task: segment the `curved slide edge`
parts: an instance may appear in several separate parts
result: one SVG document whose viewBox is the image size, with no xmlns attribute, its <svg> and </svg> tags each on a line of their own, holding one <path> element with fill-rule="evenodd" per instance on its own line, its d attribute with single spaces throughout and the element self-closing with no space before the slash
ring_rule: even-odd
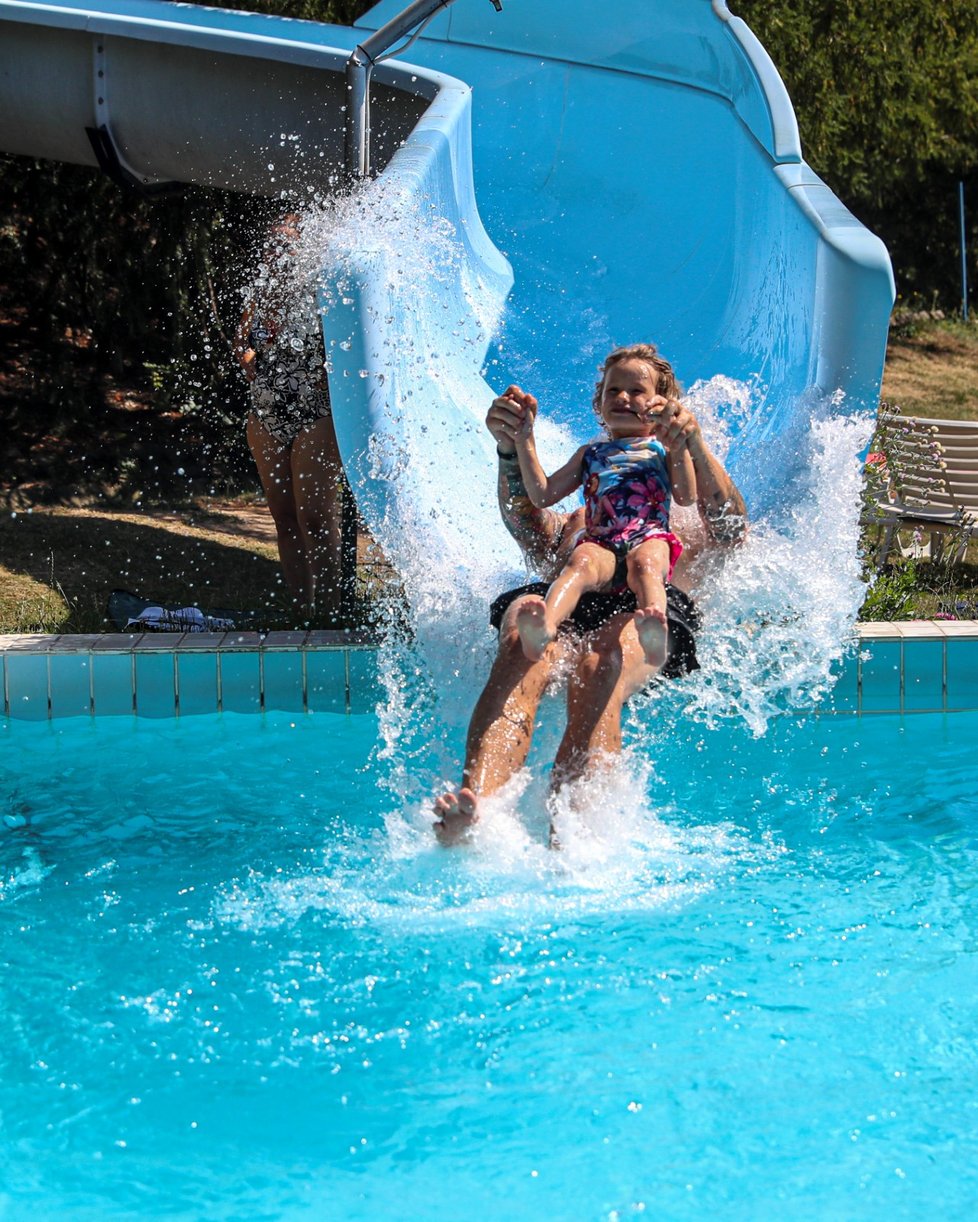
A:
<svg viewBox="0 0 978 1222">
<path fill-rule="evenodd" d="M 473 557 L 473 523 L 495 519 L 492 444 L 483 423 L 492 392 L 481 372 L 487 349 L 513 280 L 511 267 L 487 238 L 475 206 L 471 158 L 471 92 L 465 87 L 444 88 L 379 179 L 364 186 L 326 243 L 329 251 L 321 302 L 335 424 L 342 454 L 361 510 L 409 585 L 413 573 L 422 573 L 433 550 L 443 564 L 466 570 Z"/>
<path fill-rule="evenodd" d="M 875 405 L 882 379 L 888 321 L 896 294 L 890 257 L 883 242 L 863 226 L 806 164 L 776 167 L 776 173 L 820 235 L 816 275 L 816 290 L 813 385 L 827 395 L 841 387 L 855 410 L 864 410 Z"/>
<path fill-rule="evenodd" d="M 744 21 L 730 13 L 726 0 L 712 0 L 713 12 L 725 24 L 742 50 L 756 77 L 759 93 L 766 105 L 770 127 L 770 142 L 763 141 L 763 133 L 754 128 L 755 134 L 765 145 L 775 161 L 781 163 L 802 161 L 801 141 L 795 112 L 782 79 L 766 50 Z M 745 121 L 750 122 L 749 115 L 744 113 Z"/>
<path fill-rule="evenodd" d="M 516 278 L 500 365 L 507 371 L 523 365 L 551 404 L 578 402 L 600 345 L 651 333 L 670 357 L 686 386 L 720 376 L 750 387 L 750 414 L 733 417 L 729 462 L 759 512 L 776 507 L 779 497 L 765 443 L 779 438 L 786 485 L 805 460 L 804 438 L 812 410 L 861 414 L 876 407 L 895 286 L 885 246 L 859 223 L 804 162 L 794 110 L 776 67 L 750 29 L 719 0 L 607 0 L 598 20 L 588 0 L 511 0 L 501 21 L 477 0 L 457 3 L 431 23 L 411 54 L 429 67 L 453 72 L 472 84 L 478 104 L 474 120 L 479 204 L 500 244 L 510 247 Z M 623 163 L 647 189 L 644 200 L 628 194 L 613 210 L 605 186 Z M 594 427 L 585 404 L 563 412 L 578 441 Z M 358 22 L 372 29 L 393 15 L 399 0 L 383 0 Z M 667 166 L 668 192 L 654 189 Z M 635 284 L 636 270 L 648 268 L 647 284 Z"/>
<path fill-rule="evenodd" d="M 802 161 L 801 145 L 794 111 L 783 83 L 769 55 L 744 21 L 729 12 L 725 0 L 688 0 L 611 4 L 596 15 L 593 0 L 508 0 L 501 15 L 491 13 L 487 0 L 459 0 L 429 23 L 424 37 L 459 47 L 483 47 L 500 53 L 541 56 L 550 61 L 645 75 L 724 96 L 743 123 L 776 161 Z M 356 21 L 356 28 L 376 30 L 403 8 L 402 0 L 381 0 Z M 718 37 L 716 18 L 723 24 L 731 38 Z"/>
<path fill-rule="evenodd" d="M 891 262 L 884 243 L 861 224 L 803 160 L 797 121 L 789 95 L 772 59 L 745 22 L 729 12 L 726 0 L 712 0 L 715 13 L 727 25 L 751 63 L 769 110 L 773 137 L 771 153 L 776 163 L 774 172 L 819 233 L 820 243 L 816 268 L 814 358 L 811 376 L 813 386 L 826 395 L 843 386 L 851 405 L 858 410 L 874 403 L 881 384 L 889 317 L 896 294 Z"/>
</svg>

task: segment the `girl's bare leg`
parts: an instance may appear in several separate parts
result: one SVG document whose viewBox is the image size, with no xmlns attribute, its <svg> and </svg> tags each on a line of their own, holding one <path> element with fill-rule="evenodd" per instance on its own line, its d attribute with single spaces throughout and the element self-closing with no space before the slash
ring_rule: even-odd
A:
<svg viewBox="0 0 978 1222">
<path fill-rule="evenodd" d="M 659 669 L 666 659 L 668 630 L 666 615 L 666 591 L 665 586 L 669 563 L 669 546 L 666 542 L 652 539 L 640 544 L 629 553 L 626 560 L 629 587 L 636 594 L 637 608 L 634 618 L 635 629 L 647 663 Z"/>
<path fill-rule="evenodd" d="M 283 446 L 268 432 L 254 413 L 250 413 L 246 424 L 246 437 L 258 470 L 261 483 L 275 527 L 279 554 L 285 581 L 297 605 L 304 608 L 308 601 L 309 574 L 298 519 L 293 485 L 290 449 Z"/>
<path fill-rule="evenodd" d="M 548 646 L 555 640 L 559 626 L 576 608 L 583 594 L 597 590 L 610 583 L 614 575 L 616 560 L 614 553 L 595 544 L 586 543 L 575 547 L 563 569 L 551 585 L 545 597 L 529 596 L 522 600 L 516 623 L 525 655 L 529 660 L 539 660 Z"/>
</svg>

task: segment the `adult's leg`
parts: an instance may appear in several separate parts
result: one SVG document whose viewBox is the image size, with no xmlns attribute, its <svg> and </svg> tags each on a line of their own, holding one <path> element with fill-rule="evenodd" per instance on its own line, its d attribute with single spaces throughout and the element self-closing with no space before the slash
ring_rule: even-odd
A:
<svg viewBox="0 0 978 1222">
<path fill-rule="evenodd" d="M 530 660 L 538 659 L 555 638 L 560 624 L 572 614 L 584 593 L 596 591 L 612 581 L 616 566 L 615 553 L 594 544 L 584 543 L 574 549 L 561 571 L 551 585 L 545 597 L 529 596 L 522 601 L 517 621 L 517 625 L 524 652 Z"/>
<path fill-rule="evenodd" d="M 669 572 L 670 546 L 665 540 L 650 539 L 633 548 L 626 557 L 628 587 L 635 593 L 637 604 L 634 620 L 637 633 L 647 662 L 658 669 L 664 664 L 667 650 L 666 591 L 665 585 Z"/>
<path fill-rule="evenodd" d="M 261 483 L 275 527 L 280 558 L 285 580 L 296 603 L 304 606 L 307 602 L 308 574 L 297 514 L 293 487 L 290 450 L 272 436 L 254 413 L 250 413 L 246 424 L 246 437 L 257 467 Z"/>
<path fill-rule="evenodd" d="M 567 726 L 556 756 L 553 775 L 554 788 L 583 777 L 605 756 L 618 754 L 621 749 L 621 724 L 623 707 L 628 698 L 645 686 L 658 673 L 659 667 L 648 663 L 632 616 L 622 612 L 589 637 L 578 655 L 568 683 L 567 708 Z"/>
<path fill-rule="evenodd" d="M 442 843 L 449 844 L 459 839 L 478 818 L 478 800 L 497 792 L 524 765 L 530 749 L 536 716 L 541 697 L 565 651 L 564 639 L 553 643 L 539 660 L 530 660 L 524 654 L 516 623 L 522 599 L 518 599 L 507 609 L 500 627 L 499 649 L 487 682 L 476 703 L 468 730 L 462 787 L 439 797 L 435 804 L 436 834 Z"/>
<path fill-rule="evenodd" d="M 299 433 L 292 444 L 291 457 L 292 482 L 298 527 L 304 552 L 307 577 L 306 601 L 310 607 L 333 618 L 338 618 L 342 607 L 342 465 L 331 417 L 323 417 Z"/>
</svg>

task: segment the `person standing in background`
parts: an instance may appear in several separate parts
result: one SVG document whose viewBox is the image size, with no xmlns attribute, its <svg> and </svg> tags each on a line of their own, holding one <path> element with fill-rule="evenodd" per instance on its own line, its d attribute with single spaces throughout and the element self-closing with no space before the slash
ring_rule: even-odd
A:
<svg viewBox="0 0 978 1222">
<path fill-rule="evenodd" d="M 343 608 L 343 530 L 344 475 L 331 414 L 322 340 L 314 295 L 291 273 L 302 223 L 297 213 L 286 213 L 270 225 L 258 276 L 243 310 L 234 349 L 249 385 L 251 409 L 247 418 L 246 435 L 274 523 L 283 574 L 299 614 L 331 624 L 339 621 Z"/>
</svg>

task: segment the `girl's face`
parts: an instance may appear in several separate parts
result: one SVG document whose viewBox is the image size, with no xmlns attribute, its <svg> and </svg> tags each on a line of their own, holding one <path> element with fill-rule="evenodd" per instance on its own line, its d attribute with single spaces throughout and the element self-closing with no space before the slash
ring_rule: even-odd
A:
<svg viewBox="0 0 978 1222">
<path fill-rule="evenodd" d="M 606 372 L 602 386 L 599 414 L 609 434 L 613 439 L 650 436 L 652 432 L 651 413 L 658 399 L 655 373 L 645 361 L 630 359 L 615 364 Z"/>
</svg>

